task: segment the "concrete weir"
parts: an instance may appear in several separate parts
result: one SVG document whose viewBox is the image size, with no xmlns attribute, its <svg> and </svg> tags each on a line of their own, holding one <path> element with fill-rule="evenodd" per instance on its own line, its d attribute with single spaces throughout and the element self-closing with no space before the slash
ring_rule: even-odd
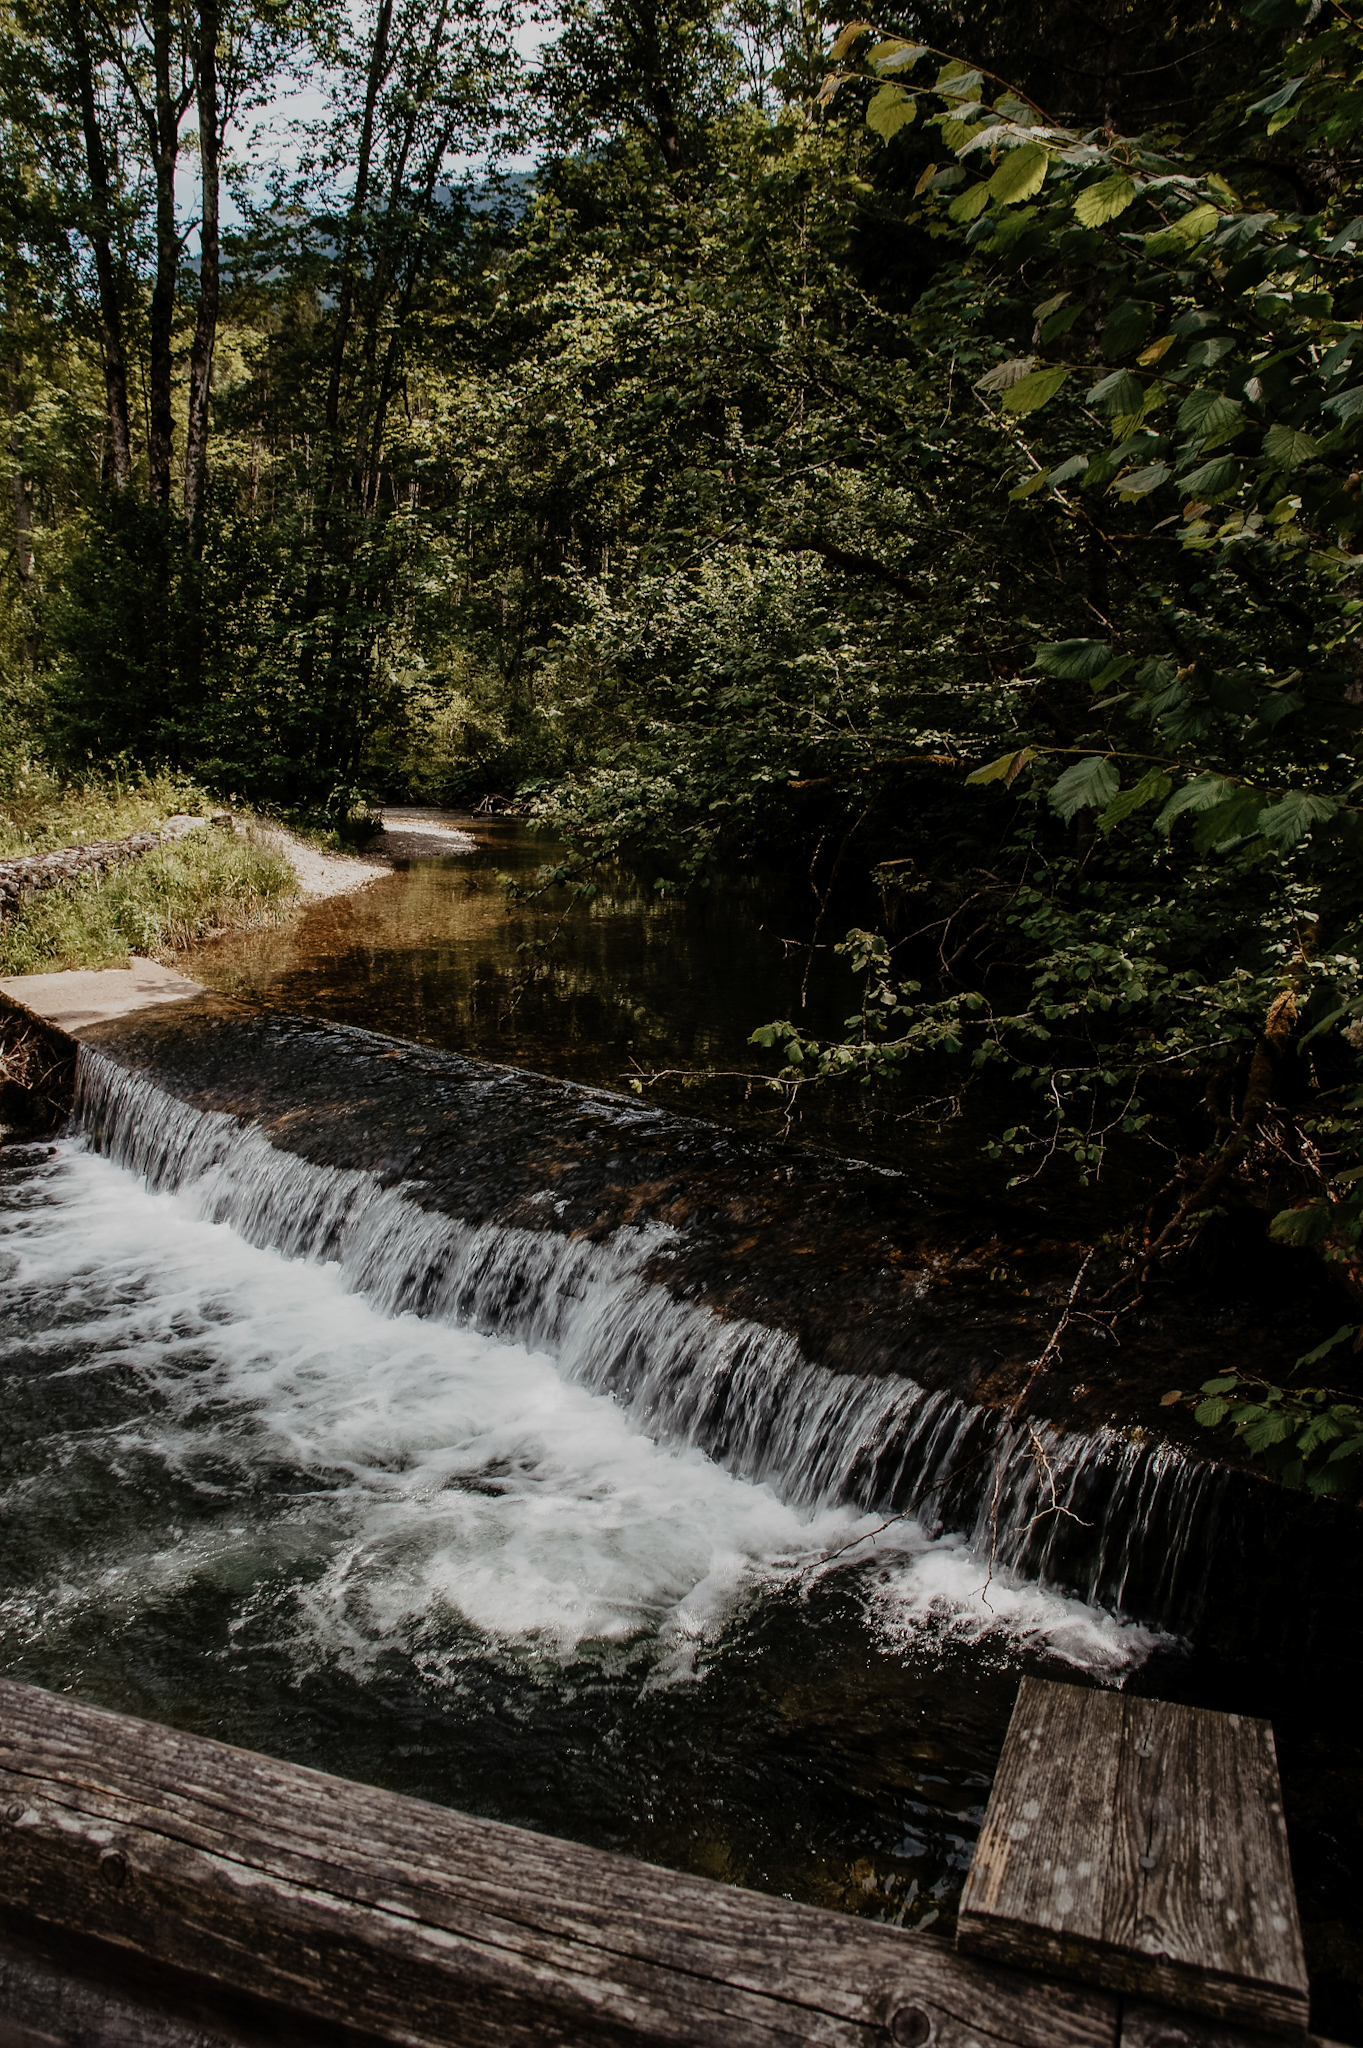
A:
<svg viewBox="0 0 1363 2048">
<path fill-rule="evenodd" d="M 69 1033 L 170 1002 L 178 1002 L 207 995 L 206 989 L 155 960 L 133 957 L 127 967 L 34 974 L 0 979 L 0 992 L 27 1012 Z"/>
</svg>

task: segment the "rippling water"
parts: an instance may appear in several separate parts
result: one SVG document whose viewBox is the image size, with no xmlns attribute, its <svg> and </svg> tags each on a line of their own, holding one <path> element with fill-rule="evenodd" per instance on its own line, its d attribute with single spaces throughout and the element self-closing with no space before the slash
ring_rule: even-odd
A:
<svg viewBox="0 0 1363 2048">
<path fill-rule="evenodd" d="M 153 1193 L 121 1167 L 69 1141 L 12 1160 L 1 1177 L 4 1566 L 0 1656 L 10 1673 L 355 1776 L 689 1868 L 921 1925 L 951 1911 L 1022 1662 L 1115 1682 L 1150 1652 L 1148 1633 L 981 1562 L 962 1539 L 836 1507 L 798 1507 L 693 1449 L 656 1440 L 634 1414 L 548 1354 L 452 1323 L 384 1313 L 352 1292 L 340 1269 L 256 1246 L 205 1214 L 206 1190 Z"/>
</svg>

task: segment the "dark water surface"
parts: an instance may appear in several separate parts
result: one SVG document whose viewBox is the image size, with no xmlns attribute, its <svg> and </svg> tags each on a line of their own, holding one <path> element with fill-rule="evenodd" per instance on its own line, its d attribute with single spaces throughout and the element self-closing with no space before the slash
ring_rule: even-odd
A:
<svg viewBox="0 0 1363 2048">
<path fill-rule="evenodd" d="M 452 854 L 415 852 L 409 866 L 352 895 L 317 902 L 277 930 L 213 940 L 184 954 L 184 971 L 214 989 L 294 1012 L 346 1023 L 622 1091 L 643 1080 L 651 1098 L 699 1114 L 784 1126 L 786 1109 L 763 1083 L 777 1062 L 746 1042 L 754 1027 L 787 1016 L 820 1033 L 837 1031 L 857 1000 L 857 982 L 831 950 L 846 921 L 831 914 L 816 937 L 817 906 L 804 876 L 737 870 L 708 891 L 663 895 L 622 870 L 611 873 L 593 899 L 570 907 L 565 889 L 509 899 L 504 876 L 532 891 L 539 870 L 556 858 L 556 845 L 518 821 L 433 813 L 393 813 L 395 846 L 418 849 L 421 841 L 401 836 L 401 821 L 424 818 L 468 834 L 474 845 Z M 801 1105 L 798 1130 L 848 1146 L 868 1134 L 858 1092 L 851 1088 Z"/>
</svg>

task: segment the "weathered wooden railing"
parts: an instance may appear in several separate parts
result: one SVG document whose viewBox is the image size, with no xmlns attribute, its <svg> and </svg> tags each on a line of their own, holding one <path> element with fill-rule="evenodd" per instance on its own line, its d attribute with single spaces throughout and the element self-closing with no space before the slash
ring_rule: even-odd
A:
<svg viewBox="0 0 1363 2048">
<path fill-rule="evenodd" d="M 400 2043 L 409 2048 L 492 2048 L 492 2044 L 699 2044 L 717 2048 L 1246 2048 L 1266 2031 L 1306 2042 L 1306 1987 L 1270 1733 L 1264 1724 L 1026 1680 L 1023 1685 L 962 1909 L 960 1946 L 673 1872 L 363 1786 L 0 1680 L 0 2048 L 219 2048 L 219 2044 Z"/>
</svg>

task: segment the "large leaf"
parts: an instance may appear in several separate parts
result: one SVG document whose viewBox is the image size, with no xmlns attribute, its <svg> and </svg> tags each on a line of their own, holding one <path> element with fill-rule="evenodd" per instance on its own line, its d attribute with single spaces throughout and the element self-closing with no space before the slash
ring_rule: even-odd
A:
<svg viewBox="0 0 1363 2048">
<path fill-rule="evenodd" d="M 866 125 L 888 142 L 899 130 L 913 121 L 917 111 L 917 100 L 898 86 L 887 84 L 881 87 L 870 101 L 866 116 Z"/>
<path fill-rule="evenodd" d="M 1133 498 L 1145 495 L 1167 482 L 1172 473 L 1168 464 L 1160 462 L 1118 478 L 1113 486 L 1122 498 Z"/>
<path fill-rule="evenodd" d="M 989 193 L 1000 205 L 1012 205 L 1030 198 L 1041 188 L 1046 176 L 1050 160 L 1048 151 L 1038 144 L 1028 143 L 1008 151 L 1002 157 L 989 180 Z"/>
<path fill-rule="evenodd" d="M 1061 775 L 1049 793 L 1049 801 L 1064 820 L 1069 821 L 1083 808 L 1106 809 L 1119 790 L 1119 775 L 1112 763 L 1103 757 L 1093 757 L 1074 764 Z"/>
<path fill-rule="evenodd" d="M 859 37 L 872 29 L 873 23 L 862 21 L 854 21 L 843 28 L 829 51 L 830 60 L 839 60 L 847 54 Z"/>
<path fill-rule="evenodd" d="M 1269 1227 L 1270 1237 L 1283 1244 L 1301 1247 L 1319 1242 L 1327 1235 L 1335 1219 L 1332 1205 L 1325 1201 L 1318 1201 L 1303 1207 L 1279 1212 L 1273 1218 Z"/>
<path fill-rule="evenodd" d="M 1132 202 L 1136 194 L 1136 187 L 1133 179 L 1125 173 L 1115 173 L 1101 182 L 1082 191 L 1075 200 L 1074 213 L 1083 226 L 1092 228 L 1099 227 L 1118 217 Z"/>
<path fill-rule="evenodd" d="M 873 65 L 882 73 L 898 72 L 909 68 L 928 52 L 926 46 L 891 38 L 874 46 L 867 55 L 867 61 Z"/>
<path fill-rule="evenodd" d="M 989 190 L 987 183 L 980 182 L 969 188 L 953 200 L 949 208 L 949 217 L 962 223 L 974 220 L 988 206 Z"/>
<path fill-rule="evenodd" d="M 1062 680 L 1089 680 L 1107 667 L 1113 655 L 1108 642 L 1084 638 L 1077 638 L 1054 643 L 1043 643 L 1036 646 L 1033 665 L 1042 672 Z"/>
<path fill-rule="evenodd" d="M 1186 784 L 1167 802 L 1155 822 L 1157 828 L 1168 832 L 1176 818 L 1185 812 L 1207 810 L 1224 801 L 1234 793 L 1235 785 L 1226 779 L 1206 772 Z"/>
<path fill-rule="evenodd" d="M 1308 434 L 1278 424 L 1269 428 L 1263 444 L 1263 452 L 1270 462 L 1285 470 L 1290 470 L 1315 458 L 1320 453 L 1319 444 Z"/>
<path fill-rule="evenodd" d="M 1257 831 L 1264 804 L 1262 793 L 1242 786 L 1224 800 L 1199 814 L 1193 829 L 1193 841 L 1196 852 L 1203 853 L 1226 841 L 1251 836 Z"/>
<path fill-rule="evenodd" d="M 984 392 L 1002 392 L 1019 383 L 1036 368 L 1036 357 L 1029 356 L 1010 359 L 997 365 L 978 379 L 975 386 L 976 390 Z"/>
<path fill-rule="evenodd" d="M 1261 813 L 1258 823 L 1259 832 L 1286 850 L 1299 843 L 1317 823 L 1325 822 L 1336 814 L 1337 806 L 1332 800 L 1297 791 L 1289 791 L 1279 802 Z"/>
<path fill-rule="evenodd" d="M 1107 317 L 1103 327 L 1102 340 L 1103 353 L 1110 359 L 1132 353 L 1142 344 L 1152 325 L 1152 313 L 1149 305 L 1137 300 L 1126 299 L 1118 303 Z"/>
<path fill-rule="evenodd" d="M 1244 410 L 1240 403 L 1220 392 L 1204 387 L 1195 391 L 1184 401 L 1177 416 L 1177 428 L 1197 446 L 1209 448 L 1232 437 L 1244 425 Z"/>
<path fill-rule="evenodd" d="M 1167 257 L 1177 257 L 1185 254 L 1211 233 L 1221 219 L 1218 209 L 1210 205 L 1202 205 L 1192 209 L 1169 227 L 1154 232 L 1145 238 L 1145 252 L 1148 258 L 1157 260 Z"/>
<path fill-rule="evenodd" d="M 1087 394 L 1088 402 L 1106 413 L 1116 416 L 1129 416 L 1140 412 L 1145 405 L 1146 389 L 1142 382 L 1128 371 L 1120 369 L 1101 379 Z"/>
<path fill-rule="evenodd" d="M 1171 785 L 1170 778 L 1159 769 L 1151 769 L 1131 788 L 1120 791 L 1108 805 L 1097 821 L 1100 829 L 1107 834 L 1134 812 L 1149 803 L 1159 801 L 1168 795 Z"/>
<path fill-rule="evenodd" d="M 1363 411 L 1363 385 L 1338 394 L 1325 401 L 1324 409 L 1335 414 L 1341 425 L 1347 424 Z"/>
<path fill-rule="evenodd" d="M 1010 787 L 1018 774 L 1038 756 L 1038 750 L 1030 746 L 1005 754 L 986 766 L 974 771 L 965 778 L 968 785 L 982 785 L 1001 780 Z"/>
<path fill-rule="evenodd" d="M 1267 116 L 1278 112 L 1290 103 L 1305 82 L 1305 74 L 1289 81 L 1276 91 L 1250 106 L 1247 111 L 1251 113 L 1260 113 Z"/>
<path fill-rule="evenodd" d="M 1191 497 L 1212 499 L 1234 488 L 1240 479 L 1241 465 L 1234 457 L 1218 457 L 1179 479 L 1179 488 Z"/>
<path fill-rule="evenodd" d="M 1069 372 L 1066 367 L 1056 366 L 1051 368 L 1036 370 L 1004 392 L 1002 402 L 1004 409 L 1012 413 L 1026 414 L 1038 409 L 1055 395 L 1067 379 Z"/>
</svg>

